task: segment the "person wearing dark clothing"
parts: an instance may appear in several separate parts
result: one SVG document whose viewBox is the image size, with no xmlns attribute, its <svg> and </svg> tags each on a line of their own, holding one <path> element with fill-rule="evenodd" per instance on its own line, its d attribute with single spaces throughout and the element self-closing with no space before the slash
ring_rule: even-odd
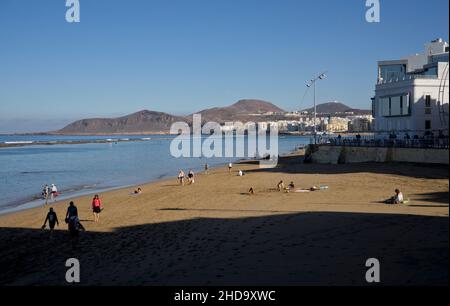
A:
<svg viewBox="0 0 450 306">
<path fill-rule="evenodd" d="M 59 227 L 59 222 L 56 214 L 53 209 L 54 208 L 50 208 L 43 225 L 42 228 L 42 229 L 46 229 L 45 228 L 48 220 L 50 231 L 50 238 L 52 238 L 52 236 L 55 225 L 58 225 Z"/>
<path fill-rule="evenodd" d="M 71 201 L 67 210 L 65 220 L 68 225 L 68 228 L 70 233 L 72 237 L 77 237 L 80 231 L 84 231 L 85 230 L 80 221 L 78 217 L 78 214 L 77 207 L 75 206 L 73 201 Z"/>
<path fill-rule="evenodd" d="M 75 206 L 73 201 L 71 201 L 68 208 L 67 209 L 66 216 L 66 220 L 70 218 L 71 217 L 75 216 L 78 217 L 78 214 L 77 207 Z"/>
</svg>

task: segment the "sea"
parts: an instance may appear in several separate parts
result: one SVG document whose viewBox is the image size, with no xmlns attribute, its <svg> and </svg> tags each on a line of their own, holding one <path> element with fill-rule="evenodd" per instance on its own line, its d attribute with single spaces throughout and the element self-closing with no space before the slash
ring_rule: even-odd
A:
<svg viewBox="0 0 450 306">
<path fill-rule="evenodd" d="M 39 206 L 44 204 L 41 194 L 44 184 L 55 184 L 61 194 L 57 200 L 62 200 L 77 196 L 102 192 L 114 189 L 133 186 L 168 178 L 176 179 L 179 170 L 199 172 L 203 171 L 206 162 L 211 168 L 225 165 L 230 162 L 235 162 L 242 158 L 235 158 L 215 157 L 211 158 L 199 157 L 173 157 L 170 150 L 171 144 L 176 136 L 170 135 L 133 136 L 127 135 L 81 136 L 32 135 L 0 135 L 0 143 L 17 142 L 39 142 L 54 143 L 50 145 L 29 145 L 13 147 L 0 147 L 0 214 L 8 213 Z M 279 154 L 283 155 L 311 142 L 311 138 L 306 136 L 279 136 L 277 141 Z M 79 144 L 57 144 L 62 141 L 66 142 L 75 141 L 90 142 Z M 233 144 L 236 144 L 236 137 L 244 137 L 247 146 L 247 136 L 235 136 Z M 205 141 L 208 137 L 203 135 L 200 140 Z M 217 140 L 222 142 L 222 147 L 225 148 L 225 141 Z M 95 143 L 98 140 L 109 141 Z"/>
</svg>

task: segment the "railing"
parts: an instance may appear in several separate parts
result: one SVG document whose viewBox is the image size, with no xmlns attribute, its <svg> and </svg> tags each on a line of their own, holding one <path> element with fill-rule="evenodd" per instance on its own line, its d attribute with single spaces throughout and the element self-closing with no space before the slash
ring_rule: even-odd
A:
<svg viewBox="0 0 450 306">
<path fill-rule="evenodd" d="M 379 79 L 377 83 L 377 85 L 379 85 L 393 83 L 404 81 L 419 79 L 438 79 L 438 76 L 434 75 L 408 75 L 403 77 L 397 78 L 383 79 Z"/>
<path fill-rule="evenodd" d="M 336 146 L 359 147 L 380 147 L 413 148 L 440 149 L 449 149 L 449 140 L 448 136 L 428 138 L 424 137 L 415 139 L 414 138 L 406 139 L 407 138 L 399 139 L 380 138 L 372 135 L 373 136 L 347 137 L 320 137 L 318 140 L 318 144 L 325 145 Z"/>
</svg>

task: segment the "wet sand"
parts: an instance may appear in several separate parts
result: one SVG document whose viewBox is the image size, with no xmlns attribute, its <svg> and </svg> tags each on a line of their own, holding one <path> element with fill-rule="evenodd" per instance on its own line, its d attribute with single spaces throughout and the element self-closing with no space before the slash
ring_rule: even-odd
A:
<svg viewBox="0 0 450 306">
<path fill-rule="evenodd" d="M 381 285 L 448 285 L 449 249 L 448 166 L 431 166 L 407 164 L 376 164 L 330 165 L 299 164 L 295 156 L 284 159 L 277 169 L 261 170 L 255 165 L 235 165 L 231 175 L 225 167 L 212 170 L 209 175 L 197 174 L 195 184 L 181 187 L 175 179 L 140 186 L 144 192 L 137 196 L 131 195 L 132 188 L 111 191 L 100 195 L 105 208 L 101 214 L 99 223 L 94 223 L 90 205 L 91 195 L 73 199 L 79 210 L 80 219 L 87 230 L 75 242 L 69 238 L 64 216 L 68 201 L 52 204 L 60 220 L 60 226 L 50 241 L 48 231 L 40 230 L 49 207 L 42 207 L 7 215 L 0 216 L 0 284 L 5 285 L 65 285 L 65 260 L 72 257 L 79 258 L 81 265 L 81 285 L 365 285 L 366 259 L 375 257 L 381 261 Z M 287 185 L 291 180 L 300 188 L 308 188 L 314 185 L 329 185 L 328 190 L 305 193 L 281 193 L 274 189 L 281 178 Z M 410 201 L 407 205 L 385 205 L 380 202 L 392 195 L 395 188 L 400 188 Z M 235 176 L 239 168 L 247 174 L 242 177 Z M 253 186 L 256 192 L 252 197 L 246 191 Z"/>
</svg>

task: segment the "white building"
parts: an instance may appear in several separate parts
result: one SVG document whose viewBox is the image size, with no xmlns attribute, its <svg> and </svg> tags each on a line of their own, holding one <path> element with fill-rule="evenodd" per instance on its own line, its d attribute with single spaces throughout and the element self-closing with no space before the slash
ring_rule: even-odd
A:
<svg viewBox="0 0 450 306">
<path fill-rule="evenodd" d="M 372 109 L 374 118 L 373 129 L 380 132 L 407 132 L 422 135 L 426 131 L 437 131 L 441 130 L 448 135 L 449 113 L 449 44 L 441 39 L 437 39 L 425 45 L 425 53 L 413 55 L 399 60 L 384 61 L 378 62 L 378 80 L 375 92 L 375 96 L 372 100 Z"/>
</svg>

